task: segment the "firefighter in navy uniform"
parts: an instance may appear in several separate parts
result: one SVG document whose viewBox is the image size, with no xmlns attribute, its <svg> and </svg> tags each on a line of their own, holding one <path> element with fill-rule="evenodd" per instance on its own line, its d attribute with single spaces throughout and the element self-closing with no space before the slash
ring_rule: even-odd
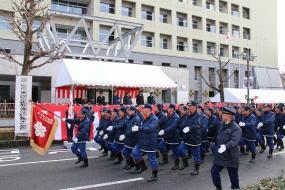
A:
<svg viewBox="0 0 285 190">
<path fill-rule="evenodd" d="M 88 165 L 88 158 L 86 152 L 86 141 L 89 141 L 89 137 L 88 133 L 89 129 L 89 120 L 87 116 L 87 111 L 83 109 L 80 112 L 79 118 L 71 119 L 62 118 L 63 122 L 66 122 L 70 124 L 74 124 L 78 125 L 78 131 L 77 135 L 73 140 L 74 143 L 72 144 L 71 149 L 74 154 L 78 157 L 78 161 L 74 164 L 78 164 L 83 161 L 84 163 L 79 167 L 87 167 Z M 79 148 L 79 152 L 78 150 Z"/>
<path fill-rule="evenodd" d="M 257 136 L 256 129 L 256 118 L 251 112 L 251 110 L 249 106 L 245 106 L 243 109 L 242 114 L 242 116 L 239 123 L 238 123 L 242 130 L 242 136 L 243 140 L 242 141 L 242 145 L 246 145 L 249 149 L 252 155 L 251 160 L 248 162 L 253 163 L 255 162 L 256 152 L 256 143 L 255 145 L 256 139 L 256 134 Z"/>
<path fill-rule="evenodd" d="M 165 129 L 166 121 L 167 117 L 163 110 L 163 105 L 161 104 L 157 104 L 155 111 L 155 114 L 156 116 L 159 120 L 158 128 L 159 130 L 157 131 L 160 131 L 164 129 Z M 163 165 L 168 164 L 168 154 L 162 154 L 162 162 L 158 164 Z M 158 145 L 161 142 L 162 138 L 162 136 L 158 136 Z M 157 151 L 157 159 L 159 155 Z M 167 148 L 169 148 L 168 146 Z"/>
<path fill-rule="evenodd" d="M 261 117 L 261 121 L 257 124 L 257 128 L 261 130 L 262 135 L 266 137 L 267 146 L 269 147 L 269 153 L 268 158 L 272 158 L 274 147 L 273 136 L 274 138 L 274 127 L 275 115 L 271 110 L 271 105 L 267 104 L 265 104 L 264 107 L 264 112 L 262 116 Z"/>
<path fill-rule="evenodd" d="M 231 107 L 224 107 L 222 116 L 223 122 L 222 126 L 218 133 L 217 137 L 217 141 L 218 149 L 214 155 L 214 160 L 211 172 L 213 183 L 217 190 L 222 190 L 220 175 L 221 170 L 225 167 L 227 168 L 231 183 L 231 190 L 237 190 L 240 188 L 239 185 L 238 171 L 239 165 L 240 154 L 238 146 L 241 138 L 242 132 L 240 128 L 234 121 L 235 110 Z"/>
<path fill-rule="evenodd" d="M 122 151 L 124 147 L 125 133 L 127 122 L 129 118 L 127 114 L 127 111 L 125 107 L 120 107 L 118 114 L 120 119 L 116 125 L 114 125 L 113 129 L 115 133 L 115 137 L 111 147 L 112 152 L 114 153 L 117 159 L 116 163 L 115 161 L 114 163 L 115 165 L 120 164 L 123 160 L 123 158 L 121 152 Z"/>
<path fill-rule="evenodd" d="M 122 152 L 126 160 L 126 164 L 123 168 L 123 169 L 130 170 L 135 164 L 131 156 L 132 151 L 136 145 L 137 143 L 138 136 L 138 132 L 134 132 L 132 131 L 132 127 L 136 126 L 140 127 L 141 125 L 141 121 L 139 117 L 136 112 L 137 111 L 135 107 L 134 106 L 130 106 L 127 110 L 129 118 L 128 119 L 126 125 L 126 129 L 125 134 L 120 137 L 121 139 L 125 139 L 124 142 L 124 147 Z"/>
<path fill-rule="evenodd" d="M 163 156 L 168 154 L 168 150 L 167 145 L 169 145 L 170 149 L 171 149 L 174 156 L 175 162 L 175 166 L 170 169 L 175 170 L 179 169 L 179 155 L 178 148 L 180 143 L 180 139 L 179 132 L 177 127 L 178 127 L 179 116 L 178 115 L 175 111 L 175 105 L 171 104 L 170 104 L 167 110 L 168 112 L 166 113 L 168 113 L 165 125 L 165 129 L 160 130 L 159 132 L 159 136 L 163 137 L 158 146 L 158 147 L 160 151 Z"/>
<path fill-rule="evenodd" d="M 136 169 L 131 173 L 135 174 L 139 174 L 146 170 L 147 168 L 144 161 L 142 157 L 142 152 L 143 152 L 147 153 L 148 157 L 148 159 L 150 162 L 152 170 L 152 175 L 150 179 L 148 180 L 149 182 L 156 181 L 158 178 L 158 164 L 156 156 L 157 147 L 158 127 L 159 120 L 158 119 L 153 113 L 152 115 L 152 106 L 149 104 L 145 104 L 143 109 L 142 111 L 144 120 L 143 121 L 141 126 L 140 127 L 136 126 L 133 126 L 132 129 L 133 132 L 138 132 L 138 142 L 136 146 L 133 150 L 132 152 L 132 156 L 134 157 L 136 165 Z"/>
<path fill-rule="evenodd" d="M 183 161 L 186 157 L 185 153 L 186 149 L 191 151 L 191 153 L 194 159 L 194 170 L 189 174 L 194 175 L 198 175 L 199 173 L 200 161 L 201 163 L 200 151 L 202 132 L 202 127 L 201 116 L 202 115 L 197 112 L 197 103 L 193 101 L 192 102 L 188 104 L 189 115 L 185 125 L 183 125 L 181 129 L 183 132 L 183 141 L 179 146 L 179 154 Z"/>
<path fill-rule="evenodd" d="M 284 131 L 283 127 L 283 125 L 285 129 L 285 116 L 283 110 L 283 106 L 284 105 L 280 104 L 275 107 L 275 128 L 277 139 L 276 138 L 277 150 L 279 147 L 279 151 L 282 151 L 284 148 L 284 144 L 282 138 L 283 140 L 283 129 Z"/>
</svg>

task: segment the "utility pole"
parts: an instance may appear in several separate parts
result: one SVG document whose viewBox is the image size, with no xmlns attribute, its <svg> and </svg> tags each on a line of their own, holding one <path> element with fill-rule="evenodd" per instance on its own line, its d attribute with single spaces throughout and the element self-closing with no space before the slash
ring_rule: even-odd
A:
<svg viewBox="0 0 285 190">
<path fill-rule="evenodd" d="M 247 95 L 246 99 L 247 101 L 247 105 L 251 104 L 250 103 L 250 78 L 249 71 L 250 73 L 249 65 L 250 61 L 255 61 L 253 60 L 257 57 L 255 55 L 251 54 L 251 49 L 247 50 L 249 51 L 243 53 L 242 56 L 243 60 L 246 60 L 247 62 Z"/>
</svg>

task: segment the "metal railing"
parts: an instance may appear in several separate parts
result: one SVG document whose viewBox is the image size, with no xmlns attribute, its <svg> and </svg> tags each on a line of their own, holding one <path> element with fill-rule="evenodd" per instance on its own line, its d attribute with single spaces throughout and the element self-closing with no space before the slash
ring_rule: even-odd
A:
<svg viewBox="0 0 285 190">
<path fill-rule="evenodd" d="M 3 118 L 14 118 L 15 112 L 15 103 L 9 103 L 3 102 L 5 103 L 0 103 L 0 119 Z"/>
</svg>

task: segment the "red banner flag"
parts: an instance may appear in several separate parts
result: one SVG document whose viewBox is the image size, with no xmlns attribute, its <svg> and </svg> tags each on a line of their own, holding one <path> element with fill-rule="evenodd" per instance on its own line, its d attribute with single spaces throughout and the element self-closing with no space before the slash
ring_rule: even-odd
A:
<svg viewBox="0 0 285 190">
<path fill-rule="evenodd" d="M 43 110 L 38 106 L 34 105 L 32 108 L 31 127 L 31 133 L 30 144 L 33 150 L 39 154 L 44 155 L 47 150 L 50 146 L 54 138 L 54 135 L 56 131 L 58 125 L 57 124 L 57 119 L 55 119 L 53 114 L 44 110 Z"/>
</svg>

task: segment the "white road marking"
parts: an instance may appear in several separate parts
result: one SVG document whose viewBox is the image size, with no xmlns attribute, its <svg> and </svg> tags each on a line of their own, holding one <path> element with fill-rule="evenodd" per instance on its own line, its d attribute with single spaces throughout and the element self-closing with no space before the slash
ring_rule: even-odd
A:
<svg viewBox="0 0 285 190">
<path fill-rule="evenodd" d="M 74 187 L 70 188 L 60 189 L 61 190 L 79 190 L 88 189 L 100 187 L 115 185 L 120 184 L 133 182 L 140 181 L 144 180 L 144 178 L 132 178 L 134 179 L 121 180 L 119 181 L 109 182 L 98 184 L 83 186 Z"/>
<path fill-rule="evenodd" d="M 68 159 L 51 160 L 38 161 L 30 162 L 26 162 L 18 163 L 6 164 L 0 165 L 0 167 L 14 166 L 25 165 L 36 164 L 45 163 L 60 162 L 66 161 L 77 160 L 77 158 L 70 158 Z M 94 156 L 92 157 L 87 157 L 90 159 L 100 157 L 98 156 Z"/>
<path fill-rule="evenodd" d="M 273 153 L 273 157 L 275 155 L 284 154 L 285 152 L 285 151 L 283 151 L 279 152 Z"/>
<path fill-rule="evenodd" d="M 11 154 L 20 154 L 20 153 L 19 149 L 12 149 L 10 150 L 0 150 L 0 155 Z"/>
<path fill-rule="evenodd" d="M 49 150 L 48 153 L 49 155 L 53 155 L 59 153 L 68 153 L 72 151 L 69 149 L 55 149 L 53 150 Z M 86 148 L 86 150 L 92 151 L 96 151 L 99 149 L 92 147 L 88 147 L 90 148 Z"/>
</svg>

